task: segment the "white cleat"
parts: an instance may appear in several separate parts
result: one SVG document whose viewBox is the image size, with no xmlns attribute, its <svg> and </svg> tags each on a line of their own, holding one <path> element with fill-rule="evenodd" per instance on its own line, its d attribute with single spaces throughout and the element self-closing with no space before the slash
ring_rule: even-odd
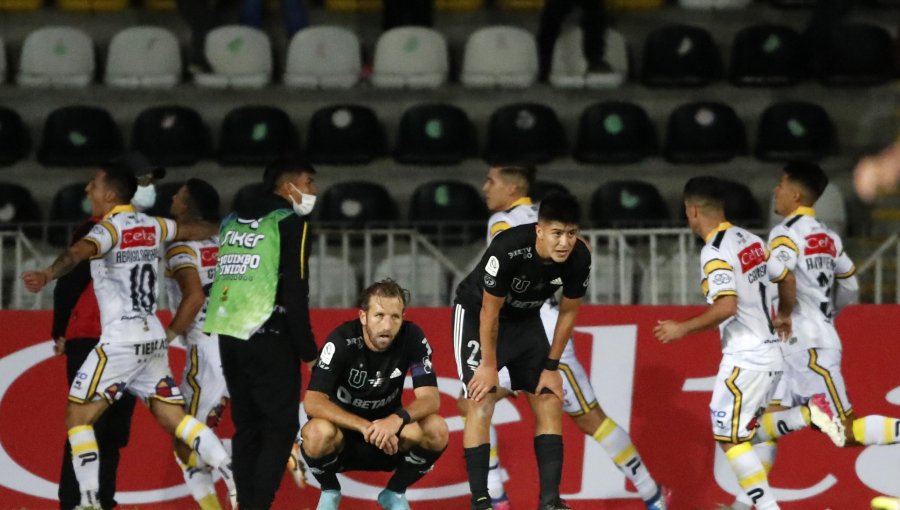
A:
<svg viewBox="0 0 900 510">
<path fill-rule="evenodd" d="M 232 510 L 237 510 L 238 508 L 237 490 L 231 465 L 230 461 L 222 465 L 217 469 L 226 485 L 230 504 Z"/>
<path fill-rule="evenodd" d="M 812 396 L 807 404 L 810 412 L 810 421 L 814 425 L 822 432 L 826 434 L 838 447 L 842 447 L 846 444 L 845 428 L 843 424 L 832 410 L 824 394 L 817 394 Z"/>
<path fill-rule="evenodd" d="M 295 442 L 293 445 L 292 450 L 287 463 L 287 470 L 291 475 L 295 483 L 300 489 L 304 489 L 306 486 L 306 469 L 300 451 L 300 446 Z"/>
</svg>

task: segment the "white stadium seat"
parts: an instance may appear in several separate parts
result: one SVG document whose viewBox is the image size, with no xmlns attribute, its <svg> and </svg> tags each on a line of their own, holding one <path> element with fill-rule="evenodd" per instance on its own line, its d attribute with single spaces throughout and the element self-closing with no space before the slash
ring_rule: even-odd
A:
<svg viewBox="0 0 900 510">
<path fill-rule="evenodd" d="M 563 88 L 606 88 L 617 87 L 623 83 L 628 75 L 629 65 L 627 44 L 621 32 L 608 28 L 605 35 L 605 59 L 612 69 L 613 73 L 601 75 L 603 79 L 595 80 L 586 76 L 588 65 L 584 55 L 582 44 L 582 30 L 578 27 L 573 27 L 562 33 L 555 44 L 550 73 L 549 81 L 554 87 Z"/>
<path fill-rule="evenodd" d="M 352 307 L 359 291 L 357 284 L 357 277 L 353 266 L 339 257 L 327 255 L 323 258 L 317 255 L 311 255 L 308 262 L 310 306 L 314 308 L 331 307 Z"/>
<path fill-rule="evenodd" d="M 417 253 L 414 265 L 412 255 L 395 255 L 389 258 L 385 258 L 376 266 L 374 277 L 375 281 L 390 277 L 409 290 L 411 295 L 412 306 L 444 306 L 448 301 L 449 292 L 448 285 L 448 274 L 436 259 L 423 253 Z"/>
<path fill-rule="evenodd" d="M 376 44 L 371 80 L 376 87 L 421 89 L 438 87 L 446 81 L 449 69 L 447 44 L 443 35 L 430 28 L 405 26 L 388 30 L 381 35 Z"/>
<path fill-rule="evenodd" d="M 284 78 L 284 82 L 287 86 L 310 89 L 343 89 L 352 87 L 358 82 L 361 70 L 361 51 L 360 42 L 356 34 L 349 30 L 333 26 L 313 26 L 300 31 L 291 40 L 287 53 Z"/>
<path fill-rule="evenodd" d="M 77 28 L 62 26 L 51 26 L 38 29 L 30 33 L 23 43 L 16 82 L 24 86 L 47 87 L 84 87 L 92 82 L 95 66 L 95 60 L 93 42 L 87 33 Z"/>
<path fill-rule="evenodd" d="M 127 28 L 117 33 L 110 42 L 106 60 L 105 83 L 111 86 L 125 88 L 171 88 L 178 84 L 182 75 L 180 48 L 176 36 L 170 31 L 164 28 L 149 26 L 136 26 Z"/>
<path fill-rule="evenodd" d="M 521 28 L 505 26 L 495 26 L 479 29 L 470 36 L 466 44 L 461 81 L 465 86 L 487 88 L 497 87 L 506 88 L 527 88 L 536 81 L 538 69 L 538 55 L 536 41 L 531 33 Z"/>
<path fill-rule="evenodd" d="M 272 52 L 269 38 L 263 31 L 253 28 L 236 25 L 226 25 L 215 29 L 207 34 L 205 45 L 205 55 L 213 73 L 202 73 L 194 76 L 195 83 L 200 86 L 215 88 L 257 89 L 263 87 L 272 81 Z"/>
</svg>

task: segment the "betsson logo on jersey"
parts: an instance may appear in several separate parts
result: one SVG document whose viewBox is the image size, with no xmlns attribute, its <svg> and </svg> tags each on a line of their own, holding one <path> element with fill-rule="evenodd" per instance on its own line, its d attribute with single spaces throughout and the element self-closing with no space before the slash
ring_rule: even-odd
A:
<svg viewBox="0 0 900 510">
<path fill-rule="evenodd" d="M 136 227 L 123 231 L 121 243 L 121 248 L 123 249 L 135 247 L 151 247 L 157 244 L 156 232 L 154 227 Z"/>
<path fill-rule="evenodd" d="M 218 247 L 205 247 L 200 249 L 201 267 L 212 267 L 216 265 L 217 259 Z"/>
<path fill-rule="evenodd" d="M 818 233 L 806 237 L 805 240 L 806 244 L 804 250 L 804 255 L 827 254 L 836 257 L 836 247 L 833 239 L 825 233 Z"/>
<path fill-rule="evenodd" d="M 743 273 L 744 273 L 760 264 L 764 263 L 766 259 L 765 251 L 760 243 L 758 242 L 741 251 L 738 255 L 741 263 Z"/>
</svg>

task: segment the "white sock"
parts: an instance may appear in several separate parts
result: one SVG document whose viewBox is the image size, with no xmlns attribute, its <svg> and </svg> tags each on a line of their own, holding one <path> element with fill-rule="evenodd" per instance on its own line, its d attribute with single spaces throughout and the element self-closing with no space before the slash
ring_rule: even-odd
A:
<svg viewBox="0 0 900 510">
<path fill-rule="evenodd" d="M 733 471 L 737 477 L 739 484 L 750 500 L 758 510 L 776 510 L 780 508 L 768 483 L 766 470 L 750 443 L 742 443 L 733 447 L 726 452 L 726 456 Z"/>
<path fill-rule="evenodd" d="M 659 488 L 647 469 L 627 432 L 607 417 L 594 433 L 593 437 L 601 446 L 616 465 L 635 486 L 641 498 L 646 501 L 656 496 Z"/>
<path fill-rule="evenodd" d="M 185 483 L 189 489 L 194 500 L 198 502 L 202 510 L 216 510 L 221 508 L 218 503 L 214 482 L 212 475 L 207 469 L 200 467 L 192 467 L 182 462 L 175 453 L 175 458 L 182 472 Z"/>
<path fill-rule="evenodd" d="M 801 405 L 785 410 L 763 413 L 756 436 L 761 441 L 775 440 L 788 434 L 806 427 L 810 425 L 810 420 L 809 409 L 805 405 Z"/>
<path fill-rule="evenodd" d="M 230 462 L 230 458 L 217 436 L 211 429 L 196 419 L 189 415 L 185 416 L 176 428 L 176 436 L 193 449 L 198 455 L 201 460 L 210 466 L 217 469 L 224 464 Z"/>
<path fill-rule="evenodd" d="M 496 499 L 502 498 L 505 492 L 503 487 L 502 474 L 498 450 L 498 444 L 496 431 L 494 426 L 490 425 L 489 429 L 490 445 L 490 455 L 488 477 L 488 491 L 491 498 Z"/>
<path fill-rule="evenodd" d="M 753 444 L 753 450 L 757 455 L 761 462 L 767 475 L 769 474 L 774 464 L 775 457 L 777 452 L 777 443 L 774 441 L 765 441 Z M 752 507 L 752 503 L 749 497 L 744 493 L 739 493 L 735 502 L 732 506 L 732 510 L 750 510 Z"/>
<path fill-rule="evenodd" d="M 860 443 L 866 445 L 885 445 L 897 443 L 900 439 L 900 420 L 892 418 L 876 415 L 870 415 L 854 420 L 852 425 L 854 438 Z"/>
<path fill-rule="evenodd" d="M 68 432 L 68 436 L 71 447 L 72 461 L 75 475 L 81 491 L 81 506 L 98 506 L 97 495 L 99 488 L 99 449 L 93 427 L 89 425 L 72 427 Z"/>
</svg>

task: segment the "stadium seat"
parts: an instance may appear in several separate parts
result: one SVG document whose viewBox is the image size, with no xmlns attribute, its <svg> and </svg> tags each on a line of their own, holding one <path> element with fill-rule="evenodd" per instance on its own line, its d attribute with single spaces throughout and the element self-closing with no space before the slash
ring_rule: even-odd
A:
<svg viewBox="0 0 900 510">
<path fill-rule="evenodd" d="M 29 34 L 22 45 L 16 82 L 23 86 L 46 87 L 84 87 L 92 82 L 95 68 L 95 60 L 93 43 L 89 35 L 79 28 L 62 26 L 51 26 L 37 29 Z"/>
<path fill-rule="evenodd" d="M 42 139 L 37 154 L 38 161 L 45 166 L 95 166 L 109 161 L 123 151 L 123 141 L 118 127 L 109 112 L 98 107 L 76 105 L 58 108 L 50 113 L 46 118 L 42 132 Z"/>
<path fill-rule="evenodd" d="M 312 26 L 304 29 L 294 35 L 288 47 L 285 67 L 284 82 L 286 86 L 310 89 L 346 89 L 356 84 L 360 78 L 362 57 L 360 42 L 355 33 L 344 28 L 333 26 Z"/>
<path fill-rule="evenodd" d="M 45 0 L 0 0 L 0 10 L 7 11 L 16 11 L 20 12 L 37 10 L 43 6 Z"/>
<path fill-rule="evenodd" d="M 728 221 L 740 226 L 747 228 L 758 228 L 764 226 L 763 218 L 760 207 L 749 188 L 744 184 L 732 180 L 722 179 L 723 189 L 723 200 L 725 207 L 725 215 Z"/>
<path fill-rule="evenodd" d="M 835 132 L 831 119 L 822 107 L 812 103 L 798 101 L 777 103 L 767 107 L 759 119 L 755 155 L 758 159 L 766 161 L 782 161 L 796 159 L 819 159 L 832 152 L 836 145 Z"/>
<path fill-rule="evenodd" d="M 685 9 L 708 10 L 716 10 L 739 9 L 747 8 L 751 0 L 677 0 L 680 7 Z"/>
<path fill-rule="evenodd" d="M 143 0 L 142 4 L 144 9 L 151 11 L 157 11 L 172 12 L 177 10 L 176 0 Z"/>
<path fill-rule="evenodd" d="M 383 33 L 376 43 L 371 80 L 376 87 L 389 88 L 401 88 L 406 87 L 414 89 L 438 87 L 446 81 L 448 73 L 448 53 L 446 41 L 442 34 L 430 28 L 407 26 L 390 29 Z"/>
<path fill-rule="evenodd" d="M 358 278 L 355 268 L 348 262 L 339 257 L 328 255 L 322 257 L 314 252 L 308 260 L 309 274 L 309 285 L 310 307 L 315 308 L 351 307 L 355 305 L 355 300 L 360 290 L 357 282 Z"/>
<path fill-rule="evenodd" d="M 254 28 L 237 25 L 226 25 L 214 29 L 206 35 L 204 54 L 212 69 L 212 73 L 199 73 L 194 76 L 195 83 L 200 86 L 214 88 L 257 89 L 270 83 L 272 75 L 272 52 L 269 39 L 265 32 Z"/>
<path fill-rule="evenodd" d="M 394 155 L 397 161 L 404 164 L 435 165 L 446 165 L 457 164 L 477 154 L 477 139 L 474 127 L 466 113 L 455 105 L 435 103 L 413 106 L 405 111 L 400 121 Z"/>
<path fill-rule="evenodd" d="M 680 106 L 670 114 L 667 128 L 664 155 L 667 160 L 674 163 L 713 163 L 730 161 L 734 156 L 747 153 L 747 144 L 745 128 L 735 112 L 730 106 L 716 102 L 696 102 Z"/>
<path fill-rule="evenodd" d="M 639 106 L 631 103 L 609 101 L 594 104 L 586 108 L 580 118 L 578 134 L 573 153 L 575 159 L 584 163 L 607 164 L 620 164 L 637 162 L 658 152 L 658 143 L 655 128 L 645 111 Z"/>
<path fill-rule="evenodd" d="M 760 24 L 743 28 L 736 34 L 732 46 L 730 79 L 737 86 L 779 86 L 792 85 L 808 76 L 808 66 L 800 34 L 791 28 L 782 25 Z"/>
<path fill-rule="evenodd" d="M 350 12 L 373 12 L 381 9 L 381 0 L 324 0 L 325 7 L 330 10 Z"/>
<path fill-rule="evenodd" d="M 315 112 L 309 122 L 306 154 L 312 163 L 335 165 L 351 165 L 368 164 L 376 158 L 384 156 L 387 151 L 384 130 L 374 111 L 366 106 L 346 104 L 321 108 Z"/>
<path fill-rule="evenodd" d="M 483 198 L 477 189 L 471 185 L 460 181 L 438 180 L 419 185 L 413 192 L 410 201 L 409 217 L 419 232 L 437 238 L 459 240 L 466 243 L 485 236 L 485 223 L 488 218 L 488 212 Z"/>
<path fill-rule="evenodd" d="M 659 191 L 652 184 L 641 181 L 629 180 L 610 181 L 597 188 L 592 195 L 590 213 L 591 221 L 594 228 L 639 228 L 656 227 L 664 225 L 669 219 L 668 209 Z"/>
<path fill-rule="evenodd" d="M 819 57 L 819 78 L 822 83 L 829 86 L 872 86 L 886 82 L 895 76 L 894 61 L 894 42 L 886 29 L 874 24 L 850 23 L 843 23 L 832 28 L 822 53 Z"/>
<path fill-rule="evenodd" d="M 0 107 L 0 165 L 10 165 L 27 156 L 31 149 L 31 138 L 21 118 L 17 112 L 5 107 Z"/>
<path fill-rule="evenodd" d="M 284 156 L 298 156 L 300 152 L 300 143 L 296 128 L 286 113 L 277 107 L 269 106 L 243 106 L 231 110 L 223 120 L 220 131 L 218 161 L 224 165 L 267 165 L 277 158 Z"/>
<path fill-rule="evenodd" d="M 262 195 L 265 191 L 265 186 L 261 183 L 252 183 L 242 187 L 235 193 L 230 210 L 237 210 L 251 201 Z"/>
<path fill-rule="evenodd" d="M 685 87 L 702 86 L 722 77 L 722 64 L 720 55 L 709 32 L 700 27 L 684 25 L 668 25 L 652 31 L 647 37 L 644 46 L 642 62 L 642 80 L 645 85 L 651 87 Z"/>
<path fill-rule="evenodd" d="M 543 8 L 544 0 L 498 0 L 497 2 L 501 9 L 514 11 L 519 10 L 529 10 L 538 11 Z"/>
<path fill-rule="evenodd" d="M 373 182 L 357 181 L 350 181 L 333 184 L 322 194 L 316 207 L 319 215 L 319 220 L 324 224 L 353 228 L 359 228 L 383 226 L 396 220 L 398 212 L 396 204 L 384 186 Z"/>
<path fill-rule="evenodd" d="M 484 4 L 483 0 L 436 0 L 434 4 L 435 9 L 441 11 L 452 11 L 459 12 L 480 10 Z"/>
<path fill-rule="evenodd" d="M 476 88 L 490 88 L 494 87 L 520 89 L 530 87 L 537 80 L 538 64 L 537 46 L 534 35 L 521 28 L 509 26 L 492 26 L 479 29 L 469 36 L 465 48 L 462 70 L 460 78 L 464 86 Z"/>
<path fill-rule="evenodd" d="M 155 184 L 156 192 L 156 199 L 154 205 L 146 210 L 145 213 L 152 216 L 158 216 L 171 217 L 170 210 L 173 197 L 184 184 L 181 180 L 174 182 L 163 182 Z"/>
<path fill-rule="evenodd" d="M 616 30 L 607 28 L 605 35 L 605 50 L 604 59 L 612 69 L 612 73 L 604 73 L 601 80 L 586 76 L 588 65 L 583 53 L 582 40 L 582 32 L 580 27 L 572 27 L 561 34 L 555 43 L 549 78 L 550 85 L 560 88 L 608 88 L 620 86 L 626 80 L 629 73 L 629 54 L 627 44 L 623 35 Z"/>
<path fill-rule="evenodd" d="M 449 276 L 447 272 L 436 259 L 420 251 L 414 257 L 410 254 L 396 254 L 391 257 L 386 257 L 379 262 L 375 268 L 373 277 L 375 281 L 390 277 L 399 283 L 403 287 L 409 290 L 411 299 L 409 306 L 421 307 L 426 306 L 445 306 L 450 297 Z"/>
<path fill-rule="evenodd" d="M 493 164 L 514 163 L 546 163 L 563 154 L 567 147 L 565 132 L 556 114 L 549 106 L 533 103 L 516 103 L 499 108 L 490 117 L 487 136 L 487 142 L 484 155 L 485 160 Z"/>
<path fill-rule="evenodd" d="M 0 231 L 14 231 L 19 229 L 21 223 L 29 223 L 33 224 L 24 229 L 25 235 L 31 238 L 36 238 L 40 237 L 42 229 L 38 223 L 42 220 L 40 208 L 28 188 L 15 183 L 0 183 Z"/>
<path fill-rule="evenodd" d="M 134 121 L 131 140 L 132 148 L 141 152 L 154 164 L 162 166 L 193 166 L 197 161 L 210 157 L 212 153 L 210 130 L 195 110 L 181 106 L 172 105 L 153 107 L 142 111 Z"/>
<path fill-rule="evenodd" d="M 84 11 L 105 12 L 120 11 L 128 7 L 128 0 L 57 0 L 56 5 L 63 10 L 76 11 Z"/>
<path fill-rule="evenodd" d="M 636 261 L 633 250 L 628 248 L 622 265 L 624 270 L 624 279 L 621 286 L 619 285 L 620 277 L 619 254 L 602 253 L 596 247 L 597 251 L 592 254 L 591 273 L 591 285 L 588 289 L 588 301 L 593 304 L 630 304 L 634 302 L 634 293 L 636 273 L 635 269 Z M 596 301 L 592 296 L 596 291 Z"/>
<path fill-rule="evenodd" d="M 121 88 L 172 88 L 180 82 L 182 72 L 180 48 L 176 36 L 170 31 L 164 28 L 151 26 L 133 26 L 125 29 L 117 33 L 110 42 L 106 61 L 105 84 Z"/>
<path fill-rule="evenodd" d="M 52 224 L 48 230 L 48 241 L 55 246 L 67 246 L 71 240 L 72 229 L 91 216 L 91 206 L 85 190 L 87 182 L 77 182 L 65 186 L 58 190 L 53 199 L 51 207 L 50 220 Z"/>
<path fill-rule="evenodd" d="M 538 202 L 550 194 L 562 193 L 563 194 L 572 194 L 567 187 L 557 182 L 538 180 L 534 184 L 529 191 L 529 195 L 534 202 Z"/>
<path fill-rule="evenodd" d="M 823 193 L 815 203 L 813 207 L 816 212 L 816 218 L 818 219 L 842 236 L 846 233 L 847 221 L 847 212 L 843 197 L 839 187 L 835 183 L 830 182 L 825 189 Z M 774 194 L 769 204 L 769 214 L 768 227 L 770 229 L 783 220 L 784 218 L 775 213 L 774 206 Z"/>
<path fill-rule="evenodd" d="M 4 41 L 2 37 L 0 37 L 0 83 L 5 83 L 7 79 L 7 62 L 6 49 Z"/>
</svg>

